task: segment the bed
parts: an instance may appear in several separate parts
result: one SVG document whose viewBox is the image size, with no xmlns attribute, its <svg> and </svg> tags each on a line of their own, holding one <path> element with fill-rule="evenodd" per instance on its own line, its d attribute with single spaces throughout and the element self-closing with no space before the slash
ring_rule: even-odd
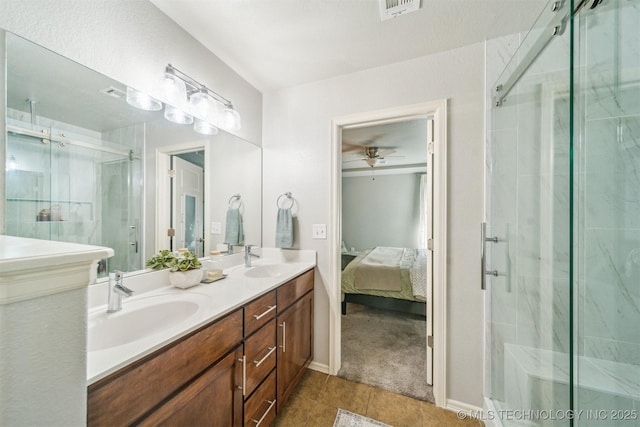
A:
<svg viewBox="0 0 640 427">
<path fill-rule="evenodd" d="M 346 315 L 346 303 L 351 302 L 388 309 L 426 315 L 426 268 L 427 252 L 423 249 L 397 248 L 391 247 L 377 247 L 367 250 L 355 257 L 349 262 L 343 262 L 343 268 L 341 280 L 342 294 L 342 313 Z"/>
</svg>

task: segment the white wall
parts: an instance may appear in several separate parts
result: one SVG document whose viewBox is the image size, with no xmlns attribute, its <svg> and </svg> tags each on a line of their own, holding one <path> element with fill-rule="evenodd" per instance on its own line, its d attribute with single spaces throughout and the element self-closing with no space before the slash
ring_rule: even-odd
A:
<svg viewBox="0 0 640 427">
<path fill-rule="evenodd" d="M 0 346 L 2 353 L 0 364 L 0 425 L 16 427 L 49 426 L 83 426 L 86 422 L 86 393 L 87 287 L 82 288 L 8 304 L 0 304 Z M 60 280 L 60 272 L 54 273 L 50 280 Z M 34 286 L 31 282 L 21 284 Z"/>
<path fill-rule="evenodd" d="M 315 362 L 329 365 L 329 310 L 339 311 L 339 303 L 328 299 L 328 290 L 338 285 L 329 282 L 331 277 L 328 240 L 312 240 L 312 224 L 330 222 L 331 180 L 331 120 L 336 117 L 446 98 L 449 99 L 448 158 L 448 269 L 447 273 L 448 381 L 447 398 L 472 405 L 481 406 L 483 393 L 482 359 L 483 337 L 483 314 L 479 275 L 480 264 L 479 225 L 482 220 L 483 192 L 483 159 L 484 55 L 483 44 L 479 43 L 450 51 L 266 94 L 264 100 L 263 154 L 264 158 L 263 190 L 263 244 L 272 247 L 275 241 L 276 197 L 286 191 L 291 191 L 299 204 L 299 244 L 301 248 L 318 250 L 318 273 L 316 277 Z"/>
<path fill-rule="evenodd" d="M 66 0 L 0 0 L 0 28 L 13 32 L 125 84 L 158 95 L 153 81 L 161 75 L 166 65 L 170 63 L 205 84 L 232 101 L 242 118 L 243 127 L 235 134 L 260 145 L 262 128 L 262 94 L 247 82 L 147 0 L 112 0 L 90 1 Z"/>
<path fill-rule="evenodd" d="M 371 175 L 356 177 L 346 177 L 342 179 L 342 239 L 349 248 L 354 247 L 357 251 L 379 246 L 418 248 L 419 240 L 418 236 L 420 212 L 420 174 L 411 174 L 377 175 L 374 168 Z"/>
</svg>

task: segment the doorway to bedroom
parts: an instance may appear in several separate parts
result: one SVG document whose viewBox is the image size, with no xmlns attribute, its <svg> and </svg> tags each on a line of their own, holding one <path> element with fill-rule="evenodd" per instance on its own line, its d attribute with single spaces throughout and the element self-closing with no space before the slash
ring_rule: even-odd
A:
<svg viewBox="0 0 640 427">
<path fill-rule="evenodd" d="M 340 308 L 338 315 L 332 318 L 333 370 L 338 376 L 423 400 L 442 405 L 444 392 L 444 363 L 434 366 L 434 354 L 442 360 L 444 349 L 444 323 L 434 319 L 443 315 L 443 310 L 434 309 L 434 285 L 444 283 L 444 190 L 443 175 L 436 179 L 436 173 L 442 173 L 445 163 L 436 154 L 444 156 L 445 100 L 334 120 L 335 180 L 335 211 L 338 225 L 335 236 L 340 249 L 336 251 L 336 306 Z M 436 297 L 443 298 L 444 286 L 439 286 Z M 439 325 L 442 330 L 434 335 L 434 325 Z"/>
<path fill-rule="evenodd" d="M 342 133 L 341 267 L 342 315 L 341 330 L 342 362 L 338 376 L 371 385 L 422 400 L 434 402 L 431 387 L 427 380 L 426 345 L 426 278 L 428 187 L 427 180 L 429 129 L 433 120 L 430 116 L 405 120 L 343 128 Z"/>
</svg>

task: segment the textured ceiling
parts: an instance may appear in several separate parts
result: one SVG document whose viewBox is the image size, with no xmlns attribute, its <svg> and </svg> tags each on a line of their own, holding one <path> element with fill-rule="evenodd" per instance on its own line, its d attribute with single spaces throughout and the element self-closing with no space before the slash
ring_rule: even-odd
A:
<svg viewBox="0 0 640 427">
<path fill-rule="evenodd" d="M 463 46 L 499 36 L 528 30 L 548 0 L 421 0 L 421 10 L 381 22 L 378 1 L 371 0 L 150 0 L 160 9 L 258 89 L 262 91 L 274 90 L 325 79 L 370 68 L 381 66 Z"/>
</svg>

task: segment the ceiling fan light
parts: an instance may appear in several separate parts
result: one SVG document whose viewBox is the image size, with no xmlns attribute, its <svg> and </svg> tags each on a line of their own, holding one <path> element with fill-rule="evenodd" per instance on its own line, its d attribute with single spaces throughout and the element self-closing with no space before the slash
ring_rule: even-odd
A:
<svg viewBox="0 0 640 427">
<path fill-rule="evenodd" d="M 380 159 L 376 158 L 368 158 L 364 161 L 371 167 L 372 167 L 376 166 L 379 162 Z"/>
</svg>

